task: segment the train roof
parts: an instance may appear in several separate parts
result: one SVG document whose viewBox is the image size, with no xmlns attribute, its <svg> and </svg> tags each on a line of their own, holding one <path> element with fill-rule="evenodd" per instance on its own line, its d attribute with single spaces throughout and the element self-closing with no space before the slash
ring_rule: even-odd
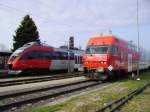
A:
<svg viewBox="0 0 150 112">
<path fill-rule="evenodd" d="M 26 44 L 25 44 L 21 47 L 16 50 L 22 50 L 23 51 L 29 48 L 36 47 L 42 47 L 55 49 L 56 51 L 65 52 L 69 52 L 67 51 L 74 53 L 76 55 L 83 55 L 84 51 L 85 50 L 77 49 L 71 49 L 69 50 L 63 47 L 57 48 L 54 47 L 46 44 L 44 43 L 34 42 L 30 42 Z"/>
<path fill-rule="evenodd" d="M 124 41 L 128 42 L 122 38 L 112 34 L 108 33 L 102 33 L 99 35 L 91 36 L 91 38 L 100 38 L 98 37 L 103 38 L 104 38 L 108 37 L 121 40 Z"/>
<path fill-rule="evenodd" d="M 30 42 L 23 45 L 23 46 L 17 49 L 18 50 L 24 50 L 32 47 L 35 46 L 43 47 L 54 48 L 53 46 L 50 46 L 44 43 L 36 42 Z"/>
<path fill-rule="evenodd" d="M 126 42 L 120 39 L 113 35 L 101 35 L 97 36 L 94 36 L 89 39 L 88 44 L 89 45 L 96 45 L 101 44 L 99 45 L 103 44 L 107 44 L 105 45 L 109 44 L 107 45 L 112 44 L 113 44 L 119 41 L 124 42 L 122 43 L 128 44 Z"/>
<path fill-rule="evenodd" d="M 110 34 L 100 34 L 102 35 L 93 36 L 89 39 L 88 44 L 89 45 L 93 45 L 104 44 L 108 45 L 106 44 L 113 44 L 119 42 L 120 42 L 122 46 L 124 45 L 128 46 L 128 48 L 133 50 L 138 51 L 138 49 L 136 45 L 131 42 L 133 41 L 127 41 L 117 36 Z"/>
<path fill-rule="evenodd" d="M 43 46 L 53 48 L 53 46 L 51 46 L 45 43 L 37 42 L 33 41 L 35 42 L 30 42 L 23 45 L 23 47 L 38 46 Z"/>
</svg>

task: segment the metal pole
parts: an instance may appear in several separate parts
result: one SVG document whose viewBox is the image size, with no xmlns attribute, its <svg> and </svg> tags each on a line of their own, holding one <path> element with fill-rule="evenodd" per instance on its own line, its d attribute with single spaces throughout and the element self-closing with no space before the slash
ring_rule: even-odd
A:
<svg viewBox="0 0 150 112">
<path fill-rule="evenodd" d="M 67 42 L 68 50 L 68 74 L 70 74 L 70 49 L 69 42 Z"/>
<path fill-rule="evenodd" d="M 138 53 L 140 53 L 139 42 L 139 6 L 138 8 L 139 3 L 138 2 L 140 1 L 137 0 L 137 32 L 138 44 Z M 139 80 L 138 76 L 139 78 L 139 63 L 140 59 L 138 59 L 138 61 L 137 65 L 138 63 L 137 68 L 137 80 Z"/>
</svg>

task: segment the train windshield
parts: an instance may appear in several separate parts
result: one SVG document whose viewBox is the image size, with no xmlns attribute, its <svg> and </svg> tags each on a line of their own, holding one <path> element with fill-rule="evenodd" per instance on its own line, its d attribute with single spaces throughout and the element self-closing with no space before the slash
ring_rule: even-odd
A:
<svg viewBox="0 0 150 112">
<path fill-rule="evenodd" d="M 94 46 L 88 46 L 86 50 L 86 54 L 102 54 L 111 53 L 111 49 L 112 47 L 108 45 L 96 45 Z"/>
<path fill-rule="evenodd" d="M 24 50 L 25 49 L 19 49 L 17 50 L 10 56 L 9 61 L 12 61 L 16 59 Z"/>
</svg>

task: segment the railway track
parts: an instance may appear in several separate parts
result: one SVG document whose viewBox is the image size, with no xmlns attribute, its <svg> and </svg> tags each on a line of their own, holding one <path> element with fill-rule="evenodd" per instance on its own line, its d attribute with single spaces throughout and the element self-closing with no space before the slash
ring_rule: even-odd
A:
<svg viewBox="0 0 150 112">
<path fill-rule="evenodd" d="M 100 109 L 97 111 L 95 112 L 116 112 L 130 100 L 135 96 L 139 94 L 144 91 L 145 88 L 146 90 L 146 87 L 150 86 L 150 82 L 146 84 L 142 87 L 140 88 L 139 88 L 136 90 L 132 92 L 126 96 L 123 97 L 119 99 L 109 103 L 104 107 Z"/>
<path fill-rule="evenodd" d="M 77 74 L 66 75 L 62 74 L 64 75 L 56 75 L 44 77 L 31 78 L 25 79 L 17 79 L 4 81 L 0 81 L 0 87 L 11 86 L 13 85 L 24 84 L 32 83 L 41 82 L 55 80 L 62 79 L 75 77 L 79 77 L 81 75 Z"/>
<path fill-rule="evenodd" d="M 11 93 L 0 93 L 0 108 L 1 112 L 9 112 L 10 110 L 16 108 L 14 109 L 20 108 L 25 105 L 28 104 L 33 104 L 42 100 L 42 101 L 44 100 L 58 97 L 62 95 L 68 94 L 73 92 L 82 90 L 86 88 L 98 85 L 99 83 L 95 81 L 87 80 L 81 80 L 83 81 L 78 81 L 71 83 L 67 84 L 63 84 L 55 86 L 50 86 L 50 85 L 46 87 L 47 86 L 40 88 L 36 89 L 32 88 L 33 89 L 28 89 L 21 91 L 15 91 Z"/>
</svg>

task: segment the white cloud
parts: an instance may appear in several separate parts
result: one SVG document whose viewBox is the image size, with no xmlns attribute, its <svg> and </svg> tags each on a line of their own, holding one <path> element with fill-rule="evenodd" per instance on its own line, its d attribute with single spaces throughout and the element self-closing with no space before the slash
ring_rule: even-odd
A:
<svg viewBox="0 0 150 112">
<path fill-rule="evenodd" d="M 10 51 L 8 49 L 4 44 L 0 43 L 0 51 Z"/>
</svg>

